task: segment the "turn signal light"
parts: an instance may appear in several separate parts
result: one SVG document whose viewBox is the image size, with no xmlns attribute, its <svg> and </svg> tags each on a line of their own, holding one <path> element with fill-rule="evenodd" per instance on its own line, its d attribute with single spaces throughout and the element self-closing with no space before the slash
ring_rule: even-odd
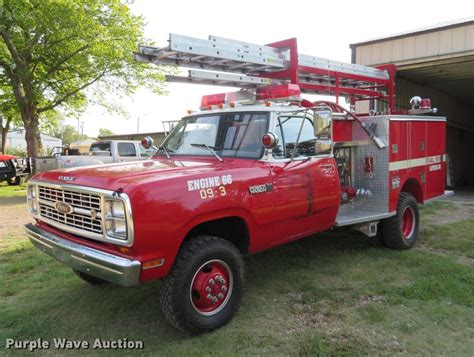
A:
<svg viewBox="0 0 474 357">
<path fill-rule="evenodd" d="M 162 258 L 160 259 L 158 259 L 151 261 L 143 263 L 143 269 L 148 269 L 156 267 L 161 266 L 163 265 L 165 260 Z"/>
<path fill-rule="evenodd" d="M 118 246 L 118 251 L 123 254 L 128 254 L 130 252 L 130 248 L 122 246 L 120 246 L 119 248 Z"/>
</svg>

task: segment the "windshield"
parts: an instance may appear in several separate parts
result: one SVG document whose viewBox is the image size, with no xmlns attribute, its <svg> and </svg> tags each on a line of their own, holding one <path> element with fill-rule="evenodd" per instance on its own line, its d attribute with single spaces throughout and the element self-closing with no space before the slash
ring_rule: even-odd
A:
<svg viewBox="0 0 474 357">
<path fill-rule="evenodd" d="M 186 118 L 181 121 L 163 143 L 163 146 L 174 155 L 178 154 L 187 155 L 212 156 L 212 152 L 199 146 L 207 145 L 215 150 L 220 156 L 259 159 L 263 153 L 263 145 L 261 141 L 262 137 L 268 129 L 268 123 L 269 113 L 257 112 L 259 113 L 238 113 L 209 115 L 197 117 Z"/>
</svg>

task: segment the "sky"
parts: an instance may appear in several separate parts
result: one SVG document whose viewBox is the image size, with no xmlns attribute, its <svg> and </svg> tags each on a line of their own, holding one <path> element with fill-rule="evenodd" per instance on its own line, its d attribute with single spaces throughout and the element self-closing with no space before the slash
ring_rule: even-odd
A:
<svg viewBox="0 0 474 357">
<path fill-rule="evenodd" d="M 264 44 L 294 37 L 298 38 L 298 51 L 305 54 L 347 62 L 351 60 L 350 44 L 420 28 L 443 22 L 474 16 L 474 4 L 467 0 L 442 2 L 420 0 L 414 1 L 348 1 L 344 0 L 334 1 L 262 0 L 214 1 L 208 0 L 180 1 L 134 0 L 130 6 L 133 13 L 144 17 L 146 22 L 145 36 L 155 42 L 158 47 L 167 45 L 170 32 L 205 39 L 210 35 L 214 35 L 257 44 Z M 162 120 L 178 120 L 186 114 L 187 110 L 194 110 L 198 109 L 202 95 L 237 90 L 233 88 L 217 87 L 204 85 L 167 83 L 168 96 L 159 96 L 144 88 L 140 89 L 130 98 L 123 98 L 121 102 L 127 114 L 110 114 L 103 108 L 90 105 L 78 119 L 68 118 L 65 122 L 77 127 L 79 121 L 83 127 L 84 135 L 97 136 L 100 128 L 107 128 L 118 134 L 144 132 L 163 131 Z"/>
</svg>

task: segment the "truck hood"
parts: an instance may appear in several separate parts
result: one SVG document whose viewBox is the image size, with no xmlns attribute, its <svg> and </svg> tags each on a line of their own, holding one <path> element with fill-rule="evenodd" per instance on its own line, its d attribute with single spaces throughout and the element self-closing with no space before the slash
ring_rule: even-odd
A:
<svg viewBox="0 0 474 357">
<path fill-rule="evenodd" d="M 54 170 L 42 172 L 33 177 L 34 180 L 46 181 L 56 183 L 78 185 L 111 190 L 123 189 L 131 183 L 135 184 L 172 178 L 203 173 L 216 170 L 216 165 L 220 167 L 224 164 L 213 158 L 209 159 L 197 158 L 183 158 L 180 160 L 152 159 L 152 160 L 117 163 L 113 164 L 89 166 L 81 168 L 71 168 Z"/>
</svg>

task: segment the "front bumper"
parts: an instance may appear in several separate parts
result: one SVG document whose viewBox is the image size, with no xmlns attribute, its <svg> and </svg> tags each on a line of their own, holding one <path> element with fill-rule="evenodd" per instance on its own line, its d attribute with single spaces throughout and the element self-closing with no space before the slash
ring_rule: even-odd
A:
<svg viewBox="0 0 474 357">
<path fill-rule="evenodd" d="M 121 286 L 133 286 L 138 284 L 141 267 L 141 263 L 136 260 L 131 260 L 88 247 L 69 241 L 36 226 L 30 223 L 25 226 L 26 233 L 32 243 L 39 249 L 74 269 Z"/>
</svg>

